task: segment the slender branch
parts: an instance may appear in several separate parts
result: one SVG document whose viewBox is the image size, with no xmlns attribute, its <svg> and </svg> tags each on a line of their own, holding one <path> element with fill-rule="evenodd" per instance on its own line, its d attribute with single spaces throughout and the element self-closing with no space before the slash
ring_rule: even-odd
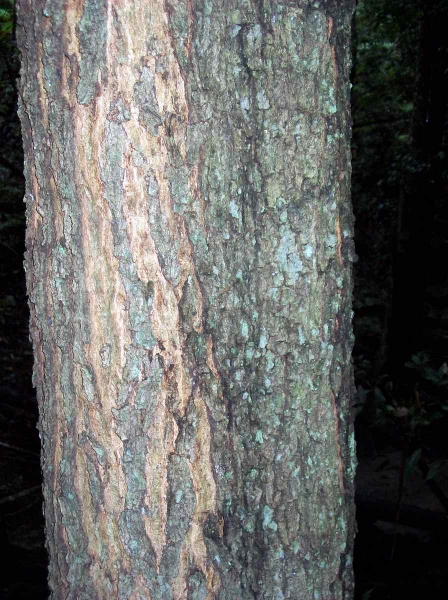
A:
<svg viewBox="0 0 448 600">
<path fill-rule="evenodd" d="M 14 501 L 20 498 L 28 495 L 38 490 L 41 490 L 41 484 L 34 486 L 25 490 L 10 495 L 0 499 L 0 505 L 3 504 Z"/>
<path fill-rule="evenodd" d="M 374 126 L 391 124 L 399 122 L 405 122 L 410 119 L 406 117 L 393 117 L 395 118 L 383 119 L 379 119 L 377 120 L 358 123 L 355 121 L 353 125 L 353 129 L 357 129 Z"/>
<path fill-rule="evenodd" d="M 0 442 L 0 446 L 7 448 L 14 451 L 29 454 L 38 458 L 41 456 L 37 453 L 33 451 L 28 450 L 12 445 L 2 442 Z"/>
</svg>

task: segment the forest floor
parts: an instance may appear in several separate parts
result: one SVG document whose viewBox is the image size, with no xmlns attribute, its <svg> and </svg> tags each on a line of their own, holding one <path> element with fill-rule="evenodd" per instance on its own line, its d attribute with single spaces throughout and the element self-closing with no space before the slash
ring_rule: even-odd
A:
<svg viewBox="0 0 448 600">
<path fill-rule="evenodd" d="M 446 597 L 446 558 L 448 547 L 448 520 L 445 510 L 419 470 L 415 468 L 406 481 L 400 503 L 399 498 L 399 486 L 402 463 L 401 452 L 392 447 L 387 447 L 372 456 L 359 458 L 356 481 L 358 533 L 355 545 L 354 565 L 356 582 L 356 599 L 361 600 L 365 597 L 375 600 L 395 600 L 399 598 L 412 598 L 430 600 L 438 600 Z M 437 483 L 446 494 L 448 490 L 448 462 L 437 472 Z M 366 595 L 372 589 L 371 597 Z"/>
</svg>

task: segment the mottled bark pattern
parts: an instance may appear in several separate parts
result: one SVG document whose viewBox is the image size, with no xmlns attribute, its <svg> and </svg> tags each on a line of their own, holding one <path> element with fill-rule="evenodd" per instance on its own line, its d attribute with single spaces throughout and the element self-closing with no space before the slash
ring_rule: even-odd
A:
<svg viewBox="0 0 448 600">
<path fill-rule="evenodd" d="M 43 453 L 42 461 L 52 597 L 56 599 L 329 600 L 352 598 L 352 569 L 354 445 L 351 418 L 351 300 L 352 218 L 349 199 L 349 31 L 353 1 L 261 0 L 20 0 L 18 37 L 23 59 L 20 109 L 26 156 L 28 234 L 26 262 Z"/>
</svg>

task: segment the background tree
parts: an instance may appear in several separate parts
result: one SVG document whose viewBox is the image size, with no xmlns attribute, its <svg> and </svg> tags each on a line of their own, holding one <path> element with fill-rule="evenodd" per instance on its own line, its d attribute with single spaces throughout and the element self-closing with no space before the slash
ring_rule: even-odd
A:
<svg viewBox="0 0 448 600">
<path fill-rule="evenodd" d="M 358 377 L 361 381 L 377 379 L 384 371 L 389 358 L 394 281 L 393 260 L 397 236 L 399 204 L 403 175 L 410 163 L 408 143 L 416 74 L 416 50 L 418 43 L 418 7 L 415 1 L 390 0 L 359 0 L 353 24 L 355 30 L 352 102 L 354 124 L 352 145 L 353 157 L 353 200 L 356 219 L 356 249 L 359 259 L 355 271 L 355 329 L 356 337 L 355 360 Z"/>
<path fill-rule="evenodd" d="M 270 598 L 331 599 L 352 597 L 353 482 L 354 446 L 349 406 L 352 394 L 351 349 L 351 300 L 352 218 L 349 199 L 349 32 L 353 2 L 149 2 L 20 0 L 18 41 L 22 54 L 21 115 L 26 159 L 27 245 L 26 267 L 35 358 L 34 377 L 40 410 L 47 546 L 50 554 L 50 585 L 54 598 Z"/>
<path fill-rule="evenodd" d="M 446 169 L 447 131 L 447 44 L 446 29 L 448 6 L 446 0 L 427 2 L 416 0 L 359 0 L 354 21 L 354 57 L 352 107 L 353 120 L 353 201 L 356 220 L 356 246 L 359 259 L 355 271 L 355 375 L 358 388 L 357 401 L 358 493 L 357 502 L 359 530 L 355 560 L 358 593 L 375 588 L 373 598 L 387 598 L 405 594 L 442 595 L 444 564 L 439 559 L 439 543 L 448 505 L 446 434 L 448 409 L 447 330 L 446 308 L 448 304 Z M 429 541 L 423 543 L 401 534 L 400 523 L 430 531 Z M 373 524 L 379 519 L 395 521 L 395 533 L 391 535 Z M 375 496 L 382 500 L 375 506 Z M 414 518 L 420 510 L 421 519 Z"/>
<path fill-rule="evenodd" d="M 398 208 L 397 237 L 394 260 L 394 281 L 393 308 L 390 347 L 390 364 L 397 369 L 414 353 L 423 349 L 434 334 L 434 326 L 429 326 L 427 302 L 433 303 L 433 298 L 428 297 L 428 284 L 433 287 L 445 284 L 444 298 L 446 299 L 446 272 L 441 272 L 439 259 L 447 256 L 445 244 L 447 174 L 446 164 L 448 89 L 448 51 L 446 41 L 446 33 L 448 26 L 448 3 L 437 0 L 416 2 L 418 11 L 416 21 L 418 34 L 413 96 L 412 116 L 409 131 L 409 162 L 401 178 L 402 186 Z"/>
<path fill-rule="evenodd" d="M 405 362 L 418 352 L 431 351 L 433 367 L 445 361 L 447 335 L 443 313 L 448 293 L 446 270 L 440 267 L 446 260 L 446 191 L 447 103 L 446 84 L 448 55 L 445 32 L 448 15 L 447 0 L 422 1 L 418 0 L 359 0 L 354 23 L 356 34 L 354 61 L 352 105 L 354 122 L 353 147 L 354 162 L 353 181 L 353 199 L 357 225 L 356 243 L 359 260 L 355 275 L 355 327 L 356 339 L 355 360 L 359 380 L 375 381 L 387 371 L 393 378 L 402 373 Z"/>
</svg>

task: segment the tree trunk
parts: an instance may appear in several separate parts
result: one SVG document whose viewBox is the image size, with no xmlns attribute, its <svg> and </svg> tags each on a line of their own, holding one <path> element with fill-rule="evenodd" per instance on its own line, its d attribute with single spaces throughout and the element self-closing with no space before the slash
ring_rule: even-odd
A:
<svg viewBox="0 0 448 600">
<path fill-rule="evenodd" d="M 50 556 L 49 581 L 53 598 L 91 599 L 336 599 L 352 597 L 352 573 L 354 441 L 352 428 L 351 305 L 352 216 L 349 198 L 349 31 L 353 2 L 174 0 L 69 0 L 19 0 L 19 43 L 22 53 L 21 114 L 26 158 L 27 249 L 26 265 L 35 358 L 34 377 L 40 409 L 47 545 Z"/>
</svg>

